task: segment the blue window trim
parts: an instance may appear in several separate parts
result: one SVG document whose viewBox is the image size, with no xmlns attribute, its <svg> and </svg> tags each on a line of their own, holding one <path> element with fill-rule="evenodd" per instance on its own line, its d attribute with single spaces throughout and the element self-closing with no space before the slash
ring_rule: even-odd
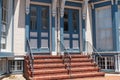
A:
<svg viewBox="0 0 120 80">
<path fill-rule="evenodd" d="M 83 6 L 81 5 L 83 4 L 74 2 L 66 1 L 65 5 L 68 6 L 81 7 Z"/>
<path fill-rule="evenodd" d="M 118 11 L 118 7 L 115 3 L 114 5 L 111 5 L 112 9 L 111 12 L 112 10 L 112 21 L 113 35 L 113 46 L 115 51 L 118 51 L 119 49 L 119 35 L 117 34 L 119 34 L 118 30 L 117 21 L 117 14 L 116 14 Z"/>
<path fill-rule="evenodd" d="M 55 50 L 55 16 L 52 16 L 52 52 L 56 51 Z"/>
<path fill-rule="evenodd" d="M 26 39 L 26 40 L 32 38 L 32 39 L 36 39 L 36 37 L 30 37 L 30 13 L 28 14 L 26 14 L 26 18 L 25 22 L 26 28 L 26 34 L 25 32 L 26 36 L 25 35 Z M 31 51 L 35 53 L 39 52 L 42 53 L 40 52 L 45 53 L 51 52 L 50 51 L 50 41 L 48 44 L 49 49 L 45 49 L 39 48 L 41 49 L 34 49 Z M 40 13 L 40 10 L 42 7 L 43 6 L 31 5 L 30 6 L 31 9 L 31 6 L 40 7 L 40 9 L 38 9 Z M 25 43 L 26 44 L 25 49 L 26 52 L 27 50 L 27 44 Z M 40 23 L 36 25 L 42 24 Z M 45 37 L 42 38 L 47 39 Z M 50 20 L 50 15 L 49 18 Z M 39 21 L 41 20 L 36 20 Z M 40 17 L 39 15 L 38 17 Z M 50 34 L 48 35 L 50 36 Z M 39 42 L 38 44 L 40 44 Z M 47 5 L 47 7 L 48 7 L 48 6 Z M 38 14 L 37 13 L 37 15 L 38 15 Z M 50 24 L 50 23 L 49 22 L 49 24 Z M 49 29 L 50 29 L 50 28 L 49 27 Z M 38 30 L 37 31 L 38 33 Z M 43 31 L 43 30 L 42 29 L 42 31 Z M 34 31 L 33 30 L 33 32 L 34 32 Z M 49 38 L 50 38 L 51 37 L 49 37 Z M 39 39 L 40 39 L 40 38 L 39 37 Z"/>
<path fill-rule="evenodd" d="M 50 3 L 52 3 L 52 0 L 32 0 L 30 1 L 39 2 Z"/>
<path fill-rule="evenodd" d="M 118 1 L 118 5 L 120 5 L 120 1 Z"/>
<path fill-rule="evenodd" d="M 80 37 L 78 38 L 72 38 L 72 35 L 71 34 L 74 34 L 72 33 L 77 34 L 80 36 L 79 25 L 80 24 L 79 21 L 81 19 L 77 18 L 78 23 L 77 21 L 77 26 L 78 24 L 77 29 L 79 29 L 75 32 L 74 33 L 71 25 L 74 25 L 70 22 L 72 22 L 72 14 L 73 12 L 77 12 L 78 17 L 79 16 L 78 12 L 79 14 L 79 10 L 76 11 L 76 8 L 75 10 L 73 9 L 67 9 L 66 7 L 65 12 L 66 10 L 69 14 L 68 15 L 68 21 L 69 19 L 68 26 L 71 28 L 68 28 L 68 31 L 64 32 L 64 17 L 61 17 L 60 22 L 61 29 L 60 27 L 61 33 L 61 40 L 63 44 L 64 42 L 64 40 L 70 40 L 69 44 L 70 42 L 70 49 L 66 50 L 69 52 L 80 52 Z M 71 40 L 78 40 L 79 42 L 79 49 L 74 49 L 72 48 L 73 46 L 71 42 Z M 64 33 L 69 33 L 70 35 L 70 38 L 64 38 Z M 62 51 L 64 51 L 63 49 Z"/>
<path fill-rule="evenodd" d="M 85 26 L 85 21 L 82 17 L 82 49 L 83 47 L 82 51 L 86 51 L 85 46 L 86 41 L 85 43 L 86 40 L 85 33 L 86 28 L 85 30 L 85 28 L 86 24 Z"/>
<path fill-rule="evenodd" d="M 0 0 L 0 35 L 1 35 L 2 23 L 2 0 Z M 0 38 L 0 51 L 1 49 L 1 36 Z"/>
<path fill-rule="evenodd" d="M 93 40 L 92 38 L 93 42 L 93 45 L 96 49 L 96 28 L 95 24 L 96 26 L 95 20 L 96 22 L 95 15 L 95 9 L 96 8 L 92 9 L 92 24 L 93 26 L 92 31 L 93 37 L 92 35 Z"/>
<path fill-rule="evenodd" d="M 92 9 L 92 23 L 93 27 L 92 30 L 93 38 L 92 36 L 93 40 L 93 45 L 96 49 L 96 26 L 95 13 L 95 8 L 98 8 L 106 6 L 111 6 L 112 19 L 112 26 L 113 30 L 112 28 L 113 32 L 112 30 L 113 34 L 113 51 L 118 51 L 118 44 L 119 46 L 118 41 L 118 36 L 117 38 L 118 34 L 117 36 L 118 33 L 117 28 L 118 30 L 117 25 L 116 19 L 117 17 L 116 13 L 118 9 L 118 8 L 116 4 L 112 5 L 111 5 L 111 1 L 106 1 L 108 2 L 99 3 L 94 5 L 94 9 Z"/>
<path fill-rule="evenodd" d="M 111 1 L 109 1 L 100 3 L 94 5 L 95 8 L 106 6 L 111 5 Z"/>
</svg>

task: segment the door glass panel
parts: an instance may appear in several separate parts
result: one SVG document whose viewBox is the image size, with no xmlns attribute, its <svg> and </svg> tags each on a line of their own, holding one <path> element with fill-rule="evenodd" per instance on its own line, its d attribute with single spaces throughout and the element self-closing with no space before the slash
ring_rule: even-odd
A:
<svg viewBox="0 0 120 80">
<path fill-rule="evenodd" d="M 31 15 L 30 19 L 31 17 L 30 22 L 30 29 L 33 30 L 37 30 L 37 11 L 36 7 L 31 7 Z"/>
<path fill-rule="evenodd" d="M 73 31 L 76 32 L 77 32 L 77 25 L 78 27 L 77 22 L 77 16 L 78 18 L 77 13 L 76 11 L 73 11 L 72 16 L 72 20 L 73 26 L 72 24 L 73 28 Z"/>
<path fill-rule="evenodd" d="M 64 32 L 68 32 L 68 12 L 66 10 L 64 13 Z"/>
<path fill-rule="evenodd" d="M 48 8 L 46 7 L 42 7 L 42 29 L 46 29 L 44 30 L 48 29 L 49 23 L 48 25 L 49 21 L 49 15 Z"/>
</svg>

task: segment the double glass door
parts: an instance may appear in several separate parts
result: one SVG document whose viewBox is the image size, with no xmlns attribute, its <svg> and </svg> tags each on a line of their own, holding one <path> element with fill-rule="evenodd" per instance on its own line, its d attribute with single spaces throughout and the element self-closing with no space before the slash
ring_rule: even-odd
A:
<svg viewBox="0 0 120 80">
<path fill-rule="evenodd" d="M 80 32 L 79 27 L 79 10 L 71 9 L 65 9 L 64 16 L 64 22 L 63 20 L 64 24 L 64 34 L 63 38 L 64 36 L 64 41 L 65 47 L 68 51 L 72 52 L 76 51 L 74 52 L 78 51 L 79 53 L 80 49 L 80 35 L 79 30 Z"/>
<path fill-rule="evenodd" d="M 43 51 L 44 52 L 45 50 L 45 52 L 50 50 L 49 47 L 50 46 L 49 39 L 50 38 L 49 31 L 49 7 L 47 6 L 43 6 L 31 5 L 30 14 L 30 34 L 29 32 L 30 36 L 30 45 L 33 51 L 38 51 L 36 52 Z"/>
</svg>

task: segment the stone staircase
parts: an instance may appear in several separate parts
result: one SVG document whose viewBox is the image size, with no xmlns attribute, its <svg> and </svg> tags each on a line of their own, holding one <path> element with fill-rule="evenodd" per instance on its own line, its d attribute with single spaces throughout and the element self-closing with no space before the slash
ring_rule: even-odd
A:
<svg viewBox="0 0 120 80">
<path fill-rule="evenodd" d="M 94 62 L 93 59 L 90 59 L 89 56 L 77 54 L 74 54 L 70 56 L 72 57 L 71 60 L 71 74 L 72 75 L 68 74 L 68 70 L 66 69 L 66 65 L 67 64 L 63 63 L 63 60 L 61 56 L 57 56 L 45 55 L 34 55 L 34 60 L 33 69 L 34 67 L 33 75 L 33 79 L 32 77 L 31 68 L 30 70 L 29 62 L 29 58 L 27 55 L 25 58 L 24 65 L 25 63 L 24 67 L 25 71 L 24 69 L 24 76 L 25 76 L 27 80 L 63 80 L 68 79 L 66 80 L 78 78 L 94 77 L 100 77 L 104 76 L 104 73 L 103 72 L 99 72 L 100 69 L 97 66 Z"/>
</svg>

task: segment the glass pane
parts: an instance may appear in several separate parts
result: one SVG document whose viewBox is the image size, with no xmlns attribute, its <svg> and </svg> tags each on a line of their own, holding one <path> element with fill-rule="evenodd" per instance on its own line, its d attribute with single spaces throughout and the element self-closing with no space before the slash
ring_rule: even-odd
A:
<svg viewBox="0 0 120 80">
<path fill-rule="evenodd" d="M 22 61 L 17 61 L 17 70 L 22 70 Z"/>
<path fill-rule="evenodd" d="M 78 18 L 77 13 L 76 11 L 73 11 L 72 16 L 73 29 L 74 32 L 77 32 L 77 16 Z"/>
<path fill-rule="evenodd" d="M 15 69 L 15 61 L 10 61 L 10 71 L 14 71 Z"/>
<path fill-rule="evenodd" d="M 1 37 L 1 49 L 6 49 L 6 38 L 8 29 L 7 25 L 8 27 L 8 0 L 2 0 L 2 24 Z"/>
<path fill-rule="evenodd" d="M 105 69 L 105 58 L 103 57 L 104 58 L 97 57 L 97 61 L 99 61 L 97 63 L 101 69 Z"/>
<path fill-rule="evenodd" d="M 64 16 L 64 32 L 67 32 L 68 30 L 68 13 L 69 12 L 65 11 Z"/>
<path fill-rule="evenodd" d="M 113 43 L 112 28 L 112 21 L 111 12 L 111 8 L 109 7 L 104 7 L 106 8 L 97 9 L 96 12 L 96 44 L 97 50 L 102 51 L 109 51 L 113 50 Z"/>
<path fill-rule="evenodd" d="M 7 8 L 8 1 L 6 0 L 2 0 L 3 4 L 1 5 L 5 8 Z"/>
<path fill-rule="evenodd" d="M 114 69 L 114 57 L 107 57 L 107 69 Z"/>
<path fill-rule="evenodd" d="M 31 17 L 30 22 L 30 29 L 33 30 L 37 30 L 37 9 L 35 7 L 31 7 L 31 15 L 30 19 Z"/>
<path fill-rule="evenodd" d="M 42 7 L 42 29 L 48 29 L 49 23 L 49 12 L 47 7 Z"/>
</svg>

